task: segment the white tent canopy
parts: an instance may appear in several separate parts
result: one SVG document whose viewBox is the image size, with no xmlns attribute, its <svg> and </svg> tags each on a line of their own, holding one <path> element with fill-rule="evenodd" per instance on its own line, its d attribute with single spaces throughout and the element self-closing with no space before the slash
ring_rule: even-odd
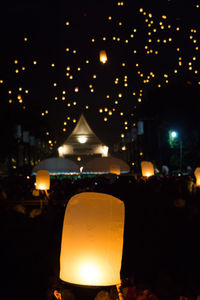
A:
<svg viewBox="0 0 200 300">
<path fill-rule="evenodd" d="M 56 158 L 51 158 L 45 159 L 41 161 L 33 168 L 32 173 L 34 175 L 36 174 L 38 170 L 48 170 L 50 174 L 50 175 L 69 174 L 79 173 L 80 172 L 79 168 L 77 164 L 71 160 L 63 158 L 59 158 L 55 157 Z"/>
<path fill-rule="evenodd" d="M 108 157 L 102 157 L 96 158 L 91 160 L 83 166 L 82 174 L 83 173 L 92 173 L 97 174 L 112 173 L 120 175 L 122 173 L 128 173 L 130 170 L 130 168 L 128 164 L 122 160 L 121 159 L 110 156 Z"/>
</svg>

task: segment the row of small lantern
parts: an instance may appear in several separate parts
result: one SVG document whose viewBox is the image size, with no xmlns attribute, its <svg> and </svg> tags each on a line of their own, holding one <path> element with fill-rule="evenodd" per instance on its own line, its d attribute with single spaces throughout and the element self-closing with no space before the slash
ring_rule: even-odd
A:
<svg viewBox="0 0 200 300">
<path fill-rule="evenodd" d="M 154 167 L 152 162 L 148 161 L 142 161 L 141 164 L 142 176 L 148 178 L 155 175 L 155 172 Z M 196 181 L 196 185 L 197 187 L 200 186 L 200 167 L 196 167 L 195 172 L 194 170 L 194 174 Z"/>
<path fill-rule="evenodd" d="M 36 179 L 36 189 L 39 190 L 44 190 L 46 191 L 50 189 L 50 176 L 48 170 L 40 170 L 37 172 Z M 153 163 L 149 161 L 142 161 L 141 164 L 142 177 L 148 178 L 155 175 L 155 172 Z M 200 167 L 197 167 L 194 172 L 194 173 L 196 180 L 196 186 L 200 186 Z"/>
</svg>

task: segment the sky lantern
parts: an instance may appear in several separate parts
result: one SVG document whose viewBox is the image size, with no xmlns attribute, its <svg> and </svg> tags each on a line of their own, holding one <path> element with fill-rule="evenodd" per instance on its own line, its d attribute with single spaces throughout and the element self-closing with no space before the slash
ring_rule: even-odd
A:
<svg viewBox="0 0 200 300">
<path fill-rule="evenodd" d="M 120 274 L 123 246 L 124 218 L 125 213 L 124 204 L 121 200 L 108 194 L 91 192 L 78 193 L 70 199 L 67 205 L 64 218 L 62 235 L 60 259 L 60 280 L 78 285 L 97 286 L 108 286 L 120 284 Z"/>
<path fill-rule="evenodd" d="M 107 55 L 105 50 L 101 50 L 99 54 L 100 62 L 102 62 L 104 65 L 107 61 Z"/>
<path fill-rule="evenodd" d="M 196 178 L 196 186 L 200 186 L 200 167 L 197 167 L 194 172 L 194 174 Z"/>
<path fill-rule="evenodd" d="M 147 161 L 141 161 L 141 166 L 142 176 L 147 177 L 154 176 L 154 167 L 152 163 L 153 162 Z"/>
<path fill-rule="evenodd" d="M 36 176 L 36 189 L 39 190 L 49 190 L 50 188 L 50 178 L 49 171 L 47 170 L 38 170 Z"/>
</svg>

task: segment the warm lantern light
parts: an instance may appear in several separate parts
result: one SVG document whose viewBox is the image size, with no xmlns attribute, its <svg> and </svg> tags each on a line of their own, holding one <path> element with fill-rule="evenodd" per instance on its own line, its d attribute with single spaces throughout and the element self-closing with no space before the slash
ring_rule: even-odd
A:
<svg viewBox="0 0 200 300">
<path fill-rule="evenodd" d="M 196 178 L 196 186 L 200 186 L 200 167 L 197 167 L 194 172 L 194 174 Z"/>
<path fill-rule="evenodd" d="M 49 171 L 47 170 L 38 170 L 36 176 L 36 189 L 39 190 L 49 190 L 50 188 L 50 178 Z"/>
<path fill-rule="evenodd" d="M 99 54 L 100 62 L 102 62 L 104 65 L 107 61 L 107 55 L 105 50 L 101 50 Z"/>
<path fill-rule="evenodd" d="M 119 199 L 107 194 L 88 192 L 78 194 L 72 197 L 69 201 L 66 208 L 63 226 L 60 261 L 60 279 L 64 281 L 80 285 L 101 286 L 107 286 L 119 284 L 123 244 L 124 218 L 124 203 Z"/>
<path fill-rule="evenodd" d="M 110 173 L 118 175 L 120 175 L 120 166 L 115 165 L 111 165 L 110 169 Z"/>
<path fill-rule="evenodd" d="M 152 163 L 148 161 L 141 161 L 141 164 L 142 176 L 147 177 L 153 176 L 154 174 L 154 167 Z"/>
</svg>

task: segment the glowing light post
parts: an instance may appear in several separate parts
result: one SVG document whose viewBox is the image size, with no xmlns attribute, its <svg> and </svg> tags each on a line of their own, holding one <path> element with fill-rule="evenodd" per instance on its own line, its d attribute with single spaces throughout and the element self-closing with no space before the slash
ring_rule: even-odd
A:
<svg viewBox="0 0 200 300">
<path fill-rule="evenodd" d="M 120 289 L 120 273 L 122 256 L 123 244 L 124 221 L 125 215 L 124 203 L 119 199 L 107 194 L 91 192 L 84 192 L 74 195 L 69 201 L 67 205 L 64 218 L 62 236 L 60 258 L 60 276 L 61 281 L 84 286 L 111 286 L 116 285 L 120 300 L 123 299 Z"/>
<path fill-rule="evenodd" d="M 179 166 L 181 172 L 182 170 L 182 147 L 183 149 L 182 144 L 182 140 L 177 131 L 171 130 L 169 132 L 169 142 L 171 147 L 173 147 L 173 141 L 176 139 L 178 139 L 179 143 Z"/>
</svg>

